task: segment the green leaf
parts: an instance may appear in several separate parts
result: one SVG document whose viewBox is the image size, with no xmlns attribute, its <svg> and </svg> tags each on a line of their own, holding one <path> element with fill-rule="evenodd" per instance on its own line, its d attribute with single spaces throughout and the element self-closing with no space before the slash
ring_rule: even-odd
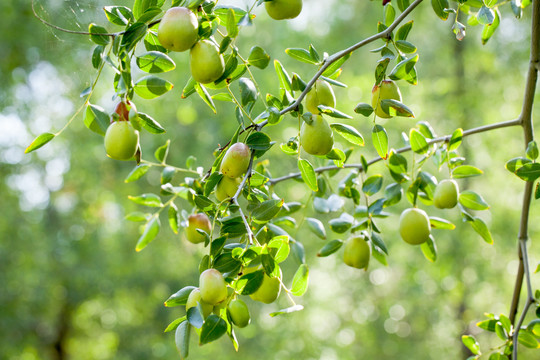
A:
<svg viewBox="0 0 540 360">
<path fill-rule="evenodd" d="M 286 235 L 275 236 L 268 244 L 268 247 L 271 251 L 272 256 L 277 263 L 280 263 L 286 260 L 290 252 L 289 239 L 290 238 Z"/>
<path fill-rule="evenodd" d="M 258 270 L 244 275 L 239 278 L 236 283 L 235 288 L 237 292 L 243 295 L 249 295 L 255 293 L 259 289 L 263 282 L 265 274 L 263 270 Z"/>
<path fill-rule="evenodd" d="M 388 251 L 385 243 L 380 235 L 373 231 L 370 238 L 371 238 L 373 245 L 374 245 L 381 250 L 386 254 L 388 254 Z"/>
<path fill-rule="evenodd" d="M 152 99 L 160 96 L 168 92 L 173 88 L 173 84 L 166 80 L 157 77 L 153 75 L 147 75 L 136 82 L 134 86 L 135 93 L 144 99 Z"/>
<path fill-rule="evenodd" d="M 154 240 L 158 233 L 160 229 L 160 224 L 159 217 L 154 217 L 145 225 L 143 233 L 137 242 L 135 250 L 138 252 L 144 249 L 150 242 Z"/>
<path fill-rule="evenodd" d="M 86 108 L 84 119 L 85 126 L 91 130 L 101 135 L 105 135 L 107 129 L 110 124 L 110 116 L 106 113 L 104 109 L 95 105 L 89 104 Z"/>
<path fill-rule="evenodd" d="M 372 114 L 374 110 L 372 106 L 366 103 L 360 103 L 358 104 L 357 104 L 354 110 L 354 112 L 362 115 L 366 117 L 368 117 Z"/>
<path fill-rule="evenodd" d="M 395 66 L 390 73 L 389 78 L 393 80 L 405 79 L 412 74 L 415 65 L 419 58 L 418 54 L 413 57 L 404 59 Z"/>
<path fill-rule="evenodd" d="M 423 154 L 427 153 L 429 149 L 429 145 L 425 137 L 416 129 L 414 128 L 410 130 L 410 134 L 409 139 L 411 146 L 411 148 L 414 152 L 419 154 Z"/>
<path fill-rule="evenodd" d="M 143 175 L 147 173 L 151 166 L 147 164 L 140 164 L 135 167 L 126 178 L 124 181 L 126 183 L 132 182 L 137 180 L 141 178 Z"/>
<path fill-rule="evenodd" d="M 421 249 L 423 253 L 426 258 L 427 259 L 432 262 L 435 262 L 437 258 L 437 248 L 432 236 L 430 235 L 428 239 L 423 243 L 421 245 Z"/>
<path fill-rule="evenodd" d="M 535 337 L 535 336 L 528 331 L 524 330 L 520 330 L 519 334 L 518 335 L 518 341 L 523 345 L 528 348 L 532 348 L 535 349 L 540 348 L 540 344 Z"/>
<path fill-rule="evenodd" d="M 168 139 L 165 144 L 160 147 L 155 151 L 154 155 L 157 161 L 161 163 L 164 163 L 167 157 L 169 150 L 170 143 L 170 139 Z"/>
<path fill-rule="evenodd" d="M 453 230 L 455 229 L 455 225 L 449 221 L 445 219 L 436 217 L 431 217 L 429 218 L 431 226 L 431 227 L 435 229 L 440 229 Z"/>
<path fill-rule="evenodd" d="M 463 335 L 462 337 L 462 341 L 463 343 L 473 354 L 478 355 L 480 354 L 480 348 L 478 343 L 474 337 L 472 336 L 467 335 Z"/>
<path fill-rule="evenodd" d="M 177 328 L 175 334 L 175 343 L 178 351 L 182 360 L 187 358 L 189 354 L 189 341 L 191 330 L 191 326 L 188 321 L 183 321 Z"/>
<path fill-rule="evenodd" d="M 387 3 L 384 7 L 384 22 L 386 26 L 390 26 L 393 22 L 395 20 L 395 16 L 396 14 L 395 10 L 391 4 L 392 3 Z"/>
<path fill-rule="evenodd" d="M 108 32 L 106 29 L 93 23 L 92 22 L 89 26 L 88 31 L 91 35 L 90 36 L 91 41 L 92 41 L 98 45 L 102 45 L 104 46 L 109 44 L 111 38 L 110 37 L 106 35 L 101 35 L 103 34 L 107 34 Z"/>
<path fill-rule="evenodd" d="M 381 101 L 381 107 L 383 111 L 387 113 L 391 116 L 410 117 L 414 118 L 415 116 L 412 110 L 402 103 L 394 99 L 385 99 Z"/>
<path fill-rule="evenodd" d="M 112 23 L 118 25 L 125 26 L 130 22 L 134 21 L 134 18 L 132 12 L 128 7 L 122 6 L 105 6 L 103 9 L 108 20 Z"/>
<path fill-rule="evenodd" d="M 352 216 L 346 213 L 342 213 L 338 218 L 331 219 L 328 223 L 332 231 L 336 232 L 337 233 L 343 233 L 347 231 L 351 228 L 353 221 L 354 220 Z"/>
<path fill-rule="evenodd" d="M 337 123 L 334 123 L 329 126 L 345 139 L 351 143 L 360 146 L 364 146 L 364 139 L 358 130 L 353 127 L 349 125 Z"/>
<path fill-rule="evenodd" d="M 212 314 L 207 318 L 202 327 L 199 341 L 200 345 L 202 345 L 216 340 L 226 333 L 227 329 L 227 324 L 225 320 L 220 317 L 216 315 Z"/>
<path fill-rule="evenodd" d="M 481 25 L 487 25 L 492 24 L 495 19 L 495 12 L 491 9 L 485 6 L 482 6 L 476 16 L 476 18 Z"/>
<path fill-rule="evenodd" d="M 443 20 L 447 20 L 449 15 L 450 14 L 444 10 L 450 7 L 448 1 L 449 0 L 431 0 L 432 6 L 433 9 L 436 15 Z"/>
<path fill-rule="evenodd" d="M 295 296 L 300 296 L 304 295 L 308 288 L 309 270 L 308 266 L 306 264 L 302 264 L 295 273 L 291 290 L 291 293 Z"/>
<path fill-rule="evenodd" d="M 199 329 L 202 327 L 204 320 L 202 315 L 198 308 L 198 305 L 187 310 L 187 319 L 190 324 L 196 328 Z"/>
<path fill-rule="evenodd" d="M 52 140 L 55 136 L 55 134 L 49 133 L 43 133 L 33 140 L 33 141 L 25 150 L 25 154 L 29 153 L 40 148 Z"/>
<path fill-rule="evenodd" d="M 352 117 L 351 116 L 331 107 L 323 105 L 318 105 L 317 107 L 321 113 L 329 116 L 334 118 L 347 119 L 352 119 Z"/>
<path fill-rule="evenodd" d="M 415 45 L 407 41 L 403 40 L 397 40 L 395 43 L 397 48 L 404 53 L 413 53 L 417 51 L 417 49 Z"/>
<path fill-rule="evenodd" d="M 197 82 L 194 86 L 194 87 L 197 93 L 204 102 L 209 106 L 212 111 L 213 111 L 215 115 L 217 112 L 216 108 L 211 96 L 210 95 L 204 86 L 198 83 Z"/>
<path fill-rule="evenodd" d="M 284 202 L 283 198 L 279 200 L 269 200 L 264 202 L 259 205 L 253 210 L 251 215 L 256 221 L 261 222 L 265 222 L 270 220 L 276 216 L 282 208 Z"/>
<path fill-rule="evenodd" d="M 534 140 L 530 142 L 529 143 L 527 147 L 526 154 L 527 158 L 531 160 L 535 160 L 538 158 L 539 154 L 538 146 L 536 142 Z"/>
<path fill-rule="evenodd" d="M 463 131 L 460 127 L 454 131 L 448 144 L 448 151 L 453 151 L 458 149 L 462 142 L 463 135 Z"/>
<path fill-rule="evenodd" d="M 480 195 L 470 190 L 462 191 L 459 196 L 459 200 L 460 204 L 470 209 L 475 210 L 485 210 L 489 209 L 489 205 L 485 201 Z"/>
<path fill-rule="evenodd" d="M 288 308 L 280 310 L 276 312 L 273 312 L 269 314 L 272 318 L 273 317 L 284 314 L 288 314 L 294 312 L 300 311 L 304 309 L 305 308 L 301 305 L 295 305 Z"/>
<path fill-rule="evenodd" d="M 256 67 L 260 69 L 265 69 L 268 65 L 270 61 L 270 57 L 263 48 L 262 48 L 258 46 L 253 46 L 250 51 L 250 53 L 248 57 L 248 63 L 251 65 Z"/>
<path fill-rule="evenodd" d="M 326 232 L 324 226 L 320 220 L 313 218 L 306 218 L 306 220 L 311 231 L 318 237 L 324 240 L 326 239 Z"/>
<path fill-rule="evenodd" d="M 333 63 L 323 72 L 322 76 L 329 77 L 330 77 L 339 70 L 342 65 L 350 58 L 351 54 L 349 53 Z"/>
<path fill-rule="evenodd" d="M 486 224 L 482 219 L 478 217 L 474 217 L 474 220 L 470 222 L 471 225 L 476 232 L 483 238 L 485 242 L 489 244 L 493 244 L 494 241 L 490 232 Z"/>
<path fill-rule="evenodd" d="M 169 225 L 172 231 L 176 234 L 178 234 L 179 228 L 179 221 L 178 210 L 176 206 L 172 201 L 169 206 L 168 213 L 168 217 Z"/>
<path fill-rule="evenodd" d="M 453 178 L 458 179 L 470 177 L 479 176 L 483 174 L 483 171 L 473 166 L 469 165 L 463 165 L 457 167 L 452 170 L 452 176 Z"/>
<path fill-rule="evenodd" d="M 128 199 L 140 205 L 151 207 L 162 207 L 163 205 L 159 196 L 151 193 L 147 193 L 149 194 L 145 194 L 138 196 L 128 196 Z"/>
<path fill-rule="evenodd" d="M 318 191 L 317 177 L 315 172 L 311 164 L 308 160 L 303 159 L 299 159 L 298 162 L 298 167 L 300 171 L 302 178 L 304 181 L 312 191 Z"/>
<path fill-rule="evenodd" d="M 164 304 L 166 307 L 185 306 L 187 302 L 189 295 L 196 287 L 194 286 L 186 286 L 170 296 L 165 302 Z"/>
<path fill-rule="evenodd" d="M 525 164 L 516 171 L 516 175 L 522 179 L 526 181 L 534 181 L 538 178 L 540 177 L 540 163 L 529 163 Z"/>
<path fill-rule="evenodd" d="M 362 190 L 367 196 L 371 196 L 379 192 L 382 187 L 383 181 L 383 176 L 379 174 L 377 174 L 367 178 L 364 182 L 362 186 Z"/>
<path fill-rule="evenodd" d="M 240 78 L 238 81 L 241 97 L 241 102 L 242 106 L 246 106 L 248 104 L 257 100 L 258 94 L 256 87 L 252 80 L 248 78 Z"/>
<path fill-rule="evenodd" d="M 187 317 L 185 316 L 178 318 L 171 322 L 164 331 L 165 332 L 169 332 L 177 329 L 180 324 L 185 321 Z"/>
<path fill-rule="evenodd" d="M 305 63 L 314 64 L 319 64 L 317 63 L 319 62 L 312 58 L 311 53 L 307 50 L 299 48 L 287 48 L 285 51 L 288 55 L 292 57 L 292 58 Z"/>
<path fill-rule="evenodd" d="M 129 26 L 126 30 L 122 37 L 121 46 L 125 48 L 126 52 L 130 52 L 137 44 L 146 34 L 148 29 L 147 25 L 141 22 L 137 22 Z"/>
<path fill-rule="evenodd" d="M 524 165 L 533 162 L 529 159 L 524 157 L 516 157 L 506 162 L 505 166 L 507 170 L 513 173 L 517 173 L 515 172 Z"/>
<path fill-rule="evenodd" d="M 238 26 L 235 17 L 235 12 L 233 8 L 229 8 L 228 10 L 226 27 L 227 29 L 227 33 L 229 37 L 234 38 L 238 35 Z"/>
<path fill-rule="evenodd" d="M 491 24 L 485 24 L 483 29 L 481 38 L 482 40 L 482 44 L 486 44 L 492 36 L 500 24 L 500 13 L 498 8 L 494 11 L 495 17 Z"/>
<path fill-rule="evenodd" d="M 254 132 L 249 136 L 245 142 L 248 147 L 253 150 L 257 150 L 264 151 L 268 150 L 272 146 L 271 139 L 268 135 L 262 132 Z"/>
<path fill-rule="evenodd" d="M 342 240 L 336 239 L 331 241 L 321 248 L 317 254 L 318 257 L 325 257 L 330 255 L 334 253 L 339 250 L 342 246 L 344 244 Z"/>
<path fill-rule="evenodd" d="M 383 126 L 377 124 L 373 127 L 372 132 L 372 138 L 373 144 L 378 154 L 382 159 L 386 160 L 388 157 L 388 136 L 386 130 Z"/>
<path fill-rule="evenodd" d="M 157 51 L 151 51 L 140 55 L 136 57 L 136 61 L 139 68 L 143 71 L 150 73 L 158 73 L 167 72 L 173 70 L 176 66 L 173 60 L 167 55 L 161 52 Z"/>
<path fill-rule="evenodd" d="M 396 35 L 396 40 L 406 40 L 412 28 L 414 22 L 412 20 L 404 24 L 397 30 Z"/>
<path fill-rule="evenodd" d="M 287 91 L 292 92 L 292 85 L 290 76 L 288 74 L 281 63 L 277 60 L 274 60 L 274 64 L 276 73 L 278 76 L 281 87 L 282 88 Z"/>
<path fill-rule="evenodd" d="M 136 222 L 138 222 L 147 221 L 151 215 L 146 213 L 135 211 L 137 212 L 132 212 L 125 216 L 125 219 L 129 221 Z"/>
</svg>

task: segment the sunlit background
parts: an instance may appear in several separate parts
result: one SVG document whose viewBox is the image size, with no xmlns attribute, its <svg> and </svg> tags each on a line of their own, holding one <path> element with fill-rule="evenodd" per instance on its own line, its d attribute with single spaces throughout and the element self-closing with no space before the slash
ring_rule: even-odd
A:
<svg viewBox="0 0 540 360">
<path fill-rule="evenodd" d="M 40 132 L 58 132 L 84 103 L 79 94 L 96 76 L 91 64 L 93 45 L 87 37 L 63 33 L 45 26 L 33 16 L 30 1 L 3 0 L 0 4 L 1 21 L 0 36 L 0 359 L 178 359 L 173 333 L 162 333 L 170 322 L 185 313 L 182 308 L 164 308 L 163 301 L 183 286 L 197 284 L 199 259 L 205 251 L 164 227 L 155 241 L 140 254 L 133 251 L 139 232 L 138 224 L 123 220 L 126 214 L 139 209 L 126 196 L 157 191 L 160 172 L 151 171 L 135 184 L 122 181 L 135 165 L 106 158 L 102 137 L 85 128 L 81 113 L 61 136 L 29 156 L 23 151 Z M 434 231 L 440 258 L 432 265 L 419 250 L 400 241 L 394 216 L 379 222 L 390 253 L 388 268 L 373 260 L 367 273 L 344 266 L 341 253 L 324 259 L 314 256 L 326 242 L 343 236 L 329 231 L 325 241 L 313 236 L 304 223 L 300 230 L 286 229 L 304 244 L 311 272 L 309 293 L 297 300 L 306 310 L 272 319 L 268 314 L 289 305 L 285 296 L 268 306 L 247 299 L 253 324 L 237 332 L 241 349 L 236 353 L 227 337 L 200 348 L 193 337 L 190 359 L 419 359 L 452 359 L 467 358 L 460 341 L 462 333 L 476 334 L 484 352 L 502 343 L 494 336 L 485 336 L 475 325 L 486 313 L 508 313 L 517 265 L 516 238 L 523 182 L 503 168 L 506 160 L 523 154 L 521 131 L 517 127 L 465 139 L 462 151 L 470 163 L 484 170 L 484 176 L 461 182 L 459 186 L 480 192 L 491 206 L 491 212 L 479 214 L 491 228 L 496 244 L 488 245 L 462 221 L 458 210 L 444 211 L 429 208 L 429 213 L 456 223 L 456 231 Z M 415 21 L 409 40 L 419 47 L 419 85 L 400 84 L 404 102 L 414 110 L 417 121 L 429 121 L 439 135 L 450 133 L 457 127 L 468 128 L 518 117 L 520 111 L 528 53 L 529 10 L 519 22 L 506 5 L 498 34 L 482 47 L 479 28 L 468 27 L 466 40 L 457 43 L 451 29 L 452 21 L 442 22 L 434 14 L 427 1 L 410 17 Z M 247 55 L 252 45 L 258 45 L 307 81 L 317 68 L 293 60 L 284 53 L 284 48 L 314 46 L 321 52 L 334 53 L 376 32 L 376 22 L 382 19 L 381 2 L 349 0 L 305 0 L 303 13 L 293 21 L 275 22 L 260 7 L 253 26 L 243 29 L 237 43 L 241 53 Z M 197 157 L 197 165 L 207 169 L 213 162 L 212 151 L 229 140 L 237 125 L 232 104 L 217 102 L 217 116 L 197 97 L 179 98 L 188 77 L 188 53 L 171 54 L 178 68 L 162 76 L 176 84 L 173 90 L 157 100 L 134 99 L 139 110 L 151 115 L 167 129 L 166 135 L 142 134 L 143 157 L 150 160 L 155 149 L 171 138 L 170 163 L 182 166 L 190 155 Z M 355 117 L 345 122 L 358 128 L 369 140 L 372 122 L 352 111 L 357 102 L 370 102 L 377 55 L 368 51 L 380 43 L 357 51 L 345 65 L 341 79 L 349 88 L 335 88 L 339 109 Z M 132 1 L 104 1 L 37 0 L 34 7 L 41 17 L 63 28 L 85 31 L 91 21 L 115 31 L 121 30 L 107 23 L 102 5 L 132 5 Z M 110 112 L 114 110 L 112 72 L 106 68 L 91 102 Z M 267 154 L 274 177 L 293 172 L 297 163 L 274 146 Z M 275 186 L 276 192 L 289 201 L 306 201 L 310 194 L 303 183 L 292 181 Z M 279 144 L 297 133 L 297 122 L 290 116 L 278 125 L 264 130 Z M 400 134 L 413 126 L 415 120 L 396 118 L 385 122 L 394 149 L 403 146 Z M 278 94 L 278 79 L 271 66 L 264 71 L 253 70 L 264 93 Z M 532 267 L 540 260 L 539 242 L 540 222 L 530 221 Z M 353 154 L 352 163 L 376 155 L 369 144 Z M 302 214 L 328 221 L 340 213 L 316 214 L 310 204 Z M 292 258 L 285 263 L 285 280 L 290 282 L 296 265 Z M 449 175 L 429 164 L 426 168 L 441 180 Z M 383 163 L 370 169 L 371 173 L 387 174 Z M 248 1 L 227 1 L 245 9 Z M 534 202 L 530 219 L 540 215 Z M 178 203 L 184 210 L 191 211 L 188 202 Z M 406 207 L 404 199 L 394 212 Z M 344 210 L 351 211 L 354 205 L 347 203 Z M 532 285 L 540 286 L 537 274 Z"/>
</svg>

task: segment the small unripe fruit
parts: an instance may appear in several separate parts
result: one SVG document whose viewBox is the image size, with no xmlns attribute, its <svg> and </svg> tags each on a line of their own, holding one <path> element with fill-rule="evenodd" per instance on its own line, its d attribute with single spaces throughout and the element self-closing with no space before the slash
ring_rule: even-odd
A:
<svg viewBox="0 0 540 360">
<path fill-rule="evenodd" d="M 329 83 L 323 80 L 317 80 L 312 88 L 306 96 L 306 106 L 307 110 L 313 114 L 319 114 L 320 112 L 317 106 L 322 105 L 328 106 L 334 108 L 336 105 L 336 99 L 332 88 Z"/>
<path fill-rule="evenodd" d="M 207 302 L 202 301 L 201 296 L 200 289 L 194 289 L 190 294 L 186 303 L 186 310 L 187 312 L 190 308 L 198 306 L 196 305 L 200 302 L 203 313 L 203 317 L 206 318 L 213 310 L 213 305 L 209 304 L 205 303 Z"/>
<path fill-rule="evenodd" d="M 249 148 L 246 144 L 242 143 L 235 143 L 229 147 L 224 156 L 222 160 L 220 168 L 220 172 L 224 175 L 231 178 L 236 178 L 240 176 L 246 172 L 249 166 L 250 158 L 251 154 Z"/>
<path fill-rule="evenodd" d="M 215 194 L 218 201 L 223 201 L 235 195 L 238 189 L 240 182 L 241 184 L 240 178 L 231 178 L 225 175 L 216 186 Z"/>
<path fill-rule="evenodd" d="M 275 301 L 278 297 L 280 293 L 281 289 L 281 284 L 278 278 L 272 278 L 265 274 L 264 273 L 263 281 L 259 289 L 249 296 L 254 300 L 259 301 L 264 303 L 269 304 Z"/>
<path fill-rule="evenodd" d="M 161 20 L 158 30 L 158 39 L 162 46 L 169 50 L 180 52 L 188 50 L 196 43 L 198 36 L 198 21 L 196 15 L 190 10 L 184 7 L 173 7 L 168 9 Z"/>
<path fill-rule="evenodd" d="M 442 209 L 448 209 L 452 208 L 456 206 L 458 201 L 458 185 L 455 180 L 445 179 L 440 182 L 437 186 L 434 193 L 433 198 L 433 202 L 436 207 Z"/>
<path fill-rule="evenodd" d="M 371 252 L 371 248 L 369 244 L 365 239 L 364 236 L 354 236 L 347 241 L 344 247 L 344 261 L 346 265 L 356 268 L 361 269 L 367 269 L 369 263 Z"/>
<path fill-rule="evenodd" d="M 243 328 L 249 325 L 251 319 L 250 316 L 249 310 L 247 306 L 243 300 L 239 299 L 235 299 L 229 303 L 228 308 L 229 315 L 233 324 L 240 328 Z"/>
<path fill-rule="evenodd" d="M 112 158 L 118 160 L 130 160 L 135 154 L 139 144 L 139 132 L 133 128 L 133 126 L 127 121 L 116 121 L 108 126 L 105 136 L 104 143 L 107 155 Z"/>
<path fill-rule="evenodd" d="M 425 211 L 417 208 L 410 208 L 403 211 L 400 217 L 399 228 L 402 239 L 406 242 L 413 245 L 421 244 L 428 240 L 431 232 L 431 227 L 428 215 Z"/>
<path fill-rule="evenodd" d="M 206 237 L 202 234 L 198 233 L 196 229 L 200 229 L 204 231 L 209 234 L 211 233 L 212 225 L 207 215 L 203 213 L 196 213 L 198 214 L 193 214 L 188 217 L 188 227 L 185 228 L 186 233 L 186 237 L 189 242 L 196 244 L 201 243 L 205 241 Z"/>
<path fill-rule="evenodd" d="M 200 83 L 205 84 L 213 82 L 220 78 L 225 69 L 225 65 L 223 57 L 219 52 L 219 50 L 214 43 L 208 40 L 203 40 L 198 42 L 191 48 L 190 55 L 190 66 L 191 74 L 194 80 Z"/>
<path fill-rule="evenodd" d="M 291 19 L 295 18 L 301 13 L 302 7 L 302 0 L 273 0 L 271 1 L 265 1 L 265 7 L 267 12 L 269 16 L 276 20 Z"/>
<path fill-rule="evenodd" d="M 372 90 L 372 106 L 375 110 L 376 115 L 381 118 L 390 118 L 391 116 L 386 112 L 382 109 L 381 102 L 382 100 L 391 99 L 401 101 L 401 94 L 399 89 L 397 85 L 394 81 L 390 80 L 383 80 L 380 85 L 375 85 Z"/>
<path fill-rule="evenodd" d="M 226 283 L 222 275 L 218 270 L 212 269 L 206 269 L 200 276 L 199 283 L 199 287 L 202 301 L 206 303 L 211 305 L 215 305 L 221 302 L 227 298 L 228 293 Z"/>
<path fill-rule="evenodd" d="M 302 125 L 300 133 L 300 142 L 303 149 L 308 153 L 314 155 L 325 155 L 332 150 L 334 141 L 333 138 L 333 133 L 328 123 L 323 118 L 321 115 L 315 115 L 312 117 L 313 121 L 310 125 L 305 121 Z"/>
</svg>

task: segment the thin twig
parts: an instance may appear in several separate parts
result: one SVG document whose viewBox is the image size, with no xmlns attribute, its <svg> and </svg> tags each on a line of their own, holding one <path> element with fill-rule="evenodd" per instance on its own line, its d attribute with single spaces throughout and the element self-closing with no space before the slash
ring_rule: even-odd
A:
<svg viewBox="0 0 540 360">
<path fill-rule="evenodd" d="M 519 119 L 515 120 L 507 121 L 486 125 L 463 131 L 463 137 L 469 136 L 474 134 L 481 133 L 501 128 L 521 125 L 521 121 Z M 326 166 L 315 169 L 316 173 L 347 168 L 359 169 L 360 171 L 364 171 L 362 164 L 344 164 L 343 168 L 335 165 Z M 301 176 L 300 172 L 294 173 L 277 178 L 268 180 L 271 185 L 273 185 L 283 181 Z M 429 145 L 442 142 L 446 142 L 450 140 L 452 135 L 448 135 L 432 139 L 427 141 Z M 405 146 L 394 151 L 397 153 L 403 153 L 411 150 L 411 146 Z M 369 166 L 384 159 L 377 157 L 367 162 Z"/>
<path fill-rule="evenodd" d="M 231 199 L 231 202 L 237 205 L 241 217 L 247 232 L 249 240 L 251 246 L 254 242 L 254 235 L 250 226 L 246 219 L 244 214 L 239 203 L 238 202 L 238 198 L 247 182 L 247 180 L 251 177 L 253 164 L 254 160 L 255 152 L 253 151 L 251 155 L 249 165 L 247 170 L 237 190 L 237 191 Z"/>
</svg>

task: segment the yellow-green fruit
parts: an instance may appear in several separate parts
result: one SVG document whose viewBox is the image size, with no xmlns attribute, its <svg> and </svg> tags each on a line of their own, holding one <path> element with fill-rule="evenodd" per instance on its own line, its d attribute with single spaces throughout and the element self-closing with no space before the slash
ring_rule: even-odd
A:
<svg viewBox="0 0 540 360">
<path fill-rule="evenodd" d="M 247 145 L 243 143 L 235 143 L 229 147 L 224 156 L 222 160 L 220 168 L 220 172 L 224 175 L 231 178 L 236 178 L 240 176 L 246 172 L 249 166 L 250 158 L 251 154 L 249 149 Z"/>
<path fill-rule="evenodd" d="M 413 245 L 421 244 L 428 240 L 431 232 L 431 227 L 428 216 L 425 211 L 417 208 L 410 208 L 403 211 L 400 217 L 399 228 L 402 239 L 406 242 Z"/>
<path fill-rule="evenodd" d="M 291 19 L 297 17 L 301 13 L 302 7 L 302 0 L 273 0 L 271 1 L 265 1 L 265 7 L 267 12 L 269 16 L 276 20 Z"/>
<path fill-rule="evenodd" d="M 200 302 L 203 313 L 203 317 L 206 318 L 211 313 L 213 309 L 213 305 L 207 303 L 202 300 L 201 297 L 200 289 L 194 289 L 189 295 L 189 296 L 186 303 L 186 311 L 193 307 L 196 307 L 198 302 L 199 304 Z"/>
<path fill-rule="evenodd" d="M 215 193 L 217 200 L 221 202 L 235 195 L 241 182 L 240 178 L 231 178 L 227 176 L 224 176 L 217 185 Z"/>
<path fill-rule="evenodd" d="M 189 242 L 196 244 L 201 243 L 205 241 L 205 235 L 198 233 L 196 229 L 200 229 L 204 231 L 209 234 L 210 234 L 212 227 L 211 223 L 207 215 L 203 213 L 199 213 L 188 216 L 188 226 L 185 230 L 186 232 L 186 237 Z"/>
<path fill-rule="evenodd" d="M 228 293 L 226 284 L 224 279 L 222 275 L 218 270 L 214 269 L 206 269 L 200 276 L 199 283 L 199 287 L 202 301 L 206 303 L 211 305 L 215 305 L 221 302 L 227 298 Z"/>
<path fill-rule="evenodd" d="M 435 207 L 442 209 L 447 209 L 452 208 L 456 206 L 458 201 L 458 184 L 453 180 L 449 179 L 445 179 L 440 182 L 437 186 L 434 193 L 433 200 Z"/>
<path fill-rule="evenodd" d="M 380 85 L 375 85 L 372 90 L 372 106 L 375 110 L 376 116 L 383 118 L 388 118 L 392 117 L 386 112 L 382 110 L 381 101 L 387 99 L 393 99 L 401 102 L 401 94 L 399 89 L 397 85 L 394 81 L 390 80 L 383 80 Z"/>
<path fill-rule="evenodd" d="M 228 306 L 229 315 L 233 323 L 238 327 L 243 328 L 249 325 L 251 319 L 250 316 L 249 310 L 247 306 L 243 300 L 239 299 L 235 299 L 230 302 Z"/>
<path fill-rule="evenodd" d="M 344 261 L 346 265 L 356 268 L 361 269 L 367 269 L 369 263 L 371 252 L 371 248 L 369 244 L 365 239 L 364 236 L 354 236 L 347 241 L 344 247 Z"/>
<path fill-rule="evenodd" d="M 336 101 L 334 93 L 329 83 L 323 80 L 317 80 L 312 88 L 306 96 L 306 106 L 307 110 L 313 114 L 319 114 L 320 112 L 317 106 L 322 105 L 328 106 L 334 108 L 336 105 Z"/>
<path fill-rule="evenodd" d="M 303 122 L 300 133 L 300 142 L 303 149 L 308 153 L 314 155 L 325 155 L 332 150 L 334 141 L 333 138 L 333 133 L 328 123 L 323 118 L 321 115 L 313 115 L 311 125 L 306 122 Z"/>
<path fill-rule="evenodd" d="M 259 301 L 264 303 L 269 304 L 273 302 L 277 299 L 279 295 L 281 290 L 281 286 L 280 282 L 278 278 L 272 278 L 265 274 L 264 273 L 263 281 L 259 289 L 249 296 L 254 300 Z"/>
<path fill-rule="evenodd" d="M 190 55 L 190 68 L 193 79 L 198 82 L 205 84 L 213 82 L 220 78 L 225 69 L 225 65 L 223 57 L 219 52 L 219 50 L 214 43 L 208 40 L 203 40 L 198 42 L 191 48 Z"/>
<path fill-rule="evenodd" d="M 107 155 L 112 158 L 118 160 L 129 160 L 135 155 L 139 142 L 139 132 L 133 128 L 133 126 L 127 121 L 116 121 L 108 126 L 105 136 L 104 143 Z"/>
<path fill-rule="evenodd" d="M 167 49 L 179 52 L 185 51 L 191 48 L 196 43 L 198 36 L 198 21 L 196 16 L 190 9 L 183 7 L 173 7 L 166 11 L 166 12 L 162 18 L 158 30 L 158 39 L 162 46 Z"/>
</svg>

